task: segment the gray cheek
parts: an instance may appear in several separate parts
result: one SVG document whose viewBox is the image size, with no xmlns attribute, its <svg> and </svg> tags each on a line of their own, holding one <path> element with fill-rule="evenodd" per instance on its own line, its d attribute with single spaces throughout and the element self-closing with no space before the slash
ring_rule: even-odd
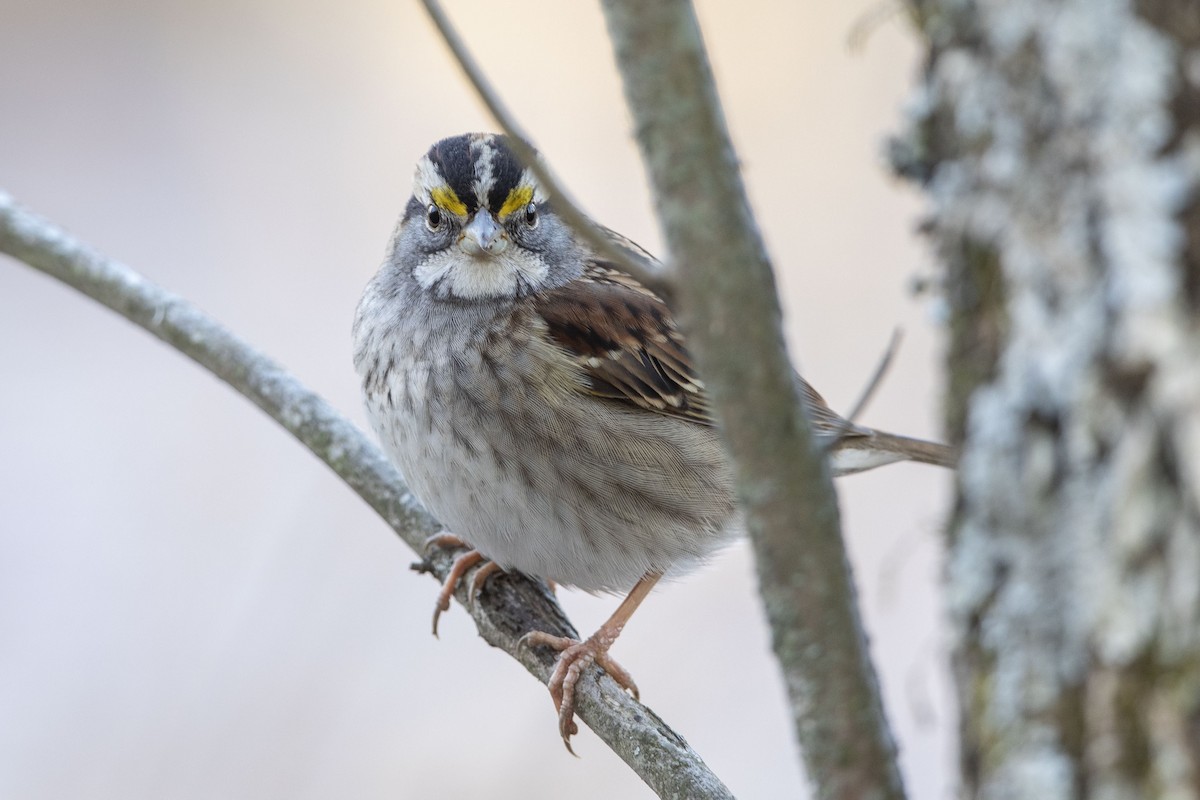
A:
<svg viewBox="0 0 1200 800">
<path fill-rule="evenodd" d="M 429 231 L 420 217 L 412 217 L 404 221 L 397 230 L 393 239 L 390 256 L 393 263 L 407 266 L 410 271 L 431 255 L 442 252 L 454 242 L 457 232 L 454 226 L 448 224 L 441 230 L 435 232 Z"/>
<path fill-rule="evenodd" d="M 535 250 L 546 265 L 548 271 L 546 282 L 552 285 L 561 284 L 581 275 L 584 253 L 578 246 L 568 228 L 559 221 L 547 222 L 534 231 L 527 234 L 530 248 Z"/>
</svg>

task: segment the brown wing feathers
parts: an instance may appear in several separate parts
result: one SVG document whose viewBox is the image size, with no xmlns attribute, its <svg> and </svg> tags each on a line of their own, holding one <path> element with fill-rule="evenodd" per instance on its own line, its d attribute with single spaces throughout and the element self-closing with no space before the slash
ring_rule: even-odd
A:
<svg viewBox="0 0 1200 800">
<path fill-rule="evenodd" d="M 537 311 L 547 323 L 553 340 L 574 358 L 589 380 L 592 395 L 627 402 L 642 408 L 711 425 L 713 421 L 703 389 L 692 368 L 688 353 L 664 303 L 626 275 L 594 265 L 581 278 L 536 300 Z"/>
<path fill-rule="evenodd" d="M 580 278 L 536 300 L 537 310 L 546 322 L 553 340 L 575 360 L 588 379 L 590 394 L 706 425 L 714 423 L 706 393 L 693 368 L 689 354 L 668 308 L 659 298 L 628 275 L 600 263 L 593 263 Z M 861 436 L 867 430 L 845 423 L 810 385 L 797 376 L 808 403 L 817 434 Z"/>
</svg>

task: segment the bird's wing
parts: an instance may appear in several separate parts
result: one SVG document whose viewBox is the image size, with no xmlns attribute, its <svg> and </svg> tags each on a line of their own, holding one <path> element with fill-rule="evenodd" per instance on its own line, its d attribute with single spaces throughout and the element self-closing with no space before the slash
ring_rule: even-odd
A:
<svg viewBox="0 0 1200 800">
<path fill-rule="evenodd" d="M 583 371 L 586 391 L 595 396 L 627 403 L 639 408 L 711 426 L 713 420 L 704 388 L 696 375 L 682 338 L 664 302 L 629 276 L 600 262 L 591 263 L 583 276 L 538 298 L 535 304 L 553 339 Z"/>
<path fill-rule="evenodd" d="M 581 277 L 538 298 L 534 303 L 552 338 L 583 371 L 586 391 L 595 396 L 625 403 L 638 408 L 707 425 L 714 425 L 709 399 L 695 371 L 690 355 L 668 307 L 659 297 L 613 265 L 599 260 L 591 261 Z M 844 421 L 805 380 L 796 375 L 808 403 L 815 431 L 818 435 L 855 435 L 863 430 Z"/>
</svg>

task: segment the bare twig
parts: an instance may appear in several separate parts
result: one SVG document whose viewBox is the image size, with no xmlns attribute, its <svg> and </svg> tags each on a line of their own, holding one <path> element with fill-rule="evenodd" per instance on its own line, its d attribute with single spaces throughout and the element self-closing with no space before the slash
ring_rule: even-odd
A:
<svg viewBox="0 0 1200 800">
<path fill-rule="evenodd" d="M 907 9 L 901 0 L 881 0 L 872 6 L 865 9 L 858 15 L 847 34 L 846 42 L 852 52 L 860 52 L 865 48 L 869 38 L 884 25 L 902 14 Z"/>
<path fill-rule="evenodd" d="M 893 332 L 888 344 L 867 384 L 863 388 L 858 399 L 844 418 L 839 430 L 823 444 L 826 456 L 853 430 L 857 421 L 873 397 L 892 364 L 902 338 L 902 331 L 897 327 Z"/>
<path fill-rule="evenodd" d="M 679 283 L 685 329 L 736 465 L 739 490 L 756 555 L 760 586 L 791 701 L 794 724 L 810 777 L 820 798 L 902 798 L 904 793 L 875 672 L 869 658 L 828 467 L 814 443 L 783 342 L 774 279 L 741 182 L 694 11 L 686 0 L 604 0 L 603 7 L 672 261 L 687 273 Z"/>
<path fill-rule="evenodd" d="M 467 78 L 503 132 L 509 136 L 513 148 L 518 156 L 534 173 L 549 195 L 551 203 L 560 216 L 593 247 L 598 254 L 618 265 L 670 304 L 675 294 L 673 275 L 669 267 L 638 252 L 617 246 L 605 230 L 582 211 L 531 145 L 532 141 L 503 103 L 474 59 L 437 0 L 422 0 L 423 5 Z"/>
<path fill-rule="evenodd" d="M 855 423 L 868 405 L 892 364 L 903 337 L 901 329 L 897 328 L 893 331 L 888 344 L 878 363 L 874 372 L 855 403 L 846 416 L 848 422 Z"/>
<path fill-rule="evenodd" d="M 315 454 L 372 507 L 409 546 L 420 553 L 425 539 L 439 529 L 437 523 L 420 507 L 390 463 L 364 435 L 330 405 L 265 356 L 181 298 L 158 287 L 128 267 L 96 253 L 53 224 L 18 206 L 11 197 L 0 191 L 0 253 L 6 253 L 76 289 L 132 321 L 203 366 L 253 402 Z M 577 685 L 578 715 L 655 791 L 663 796 L 717 798 L 732 796 L 692 749 L 650 710 L 638 703 L 597 668 Z M 547 682 L 555 656 L 516 646 L 521 636 L 532 630 L 578 637 L 552 597 L 537 583 L 518 575 L 493 576 L 484 595 L 467 608 L 485 641 L 508 652 L 542 682 Z M 441 550 L 430 557 L 431 571 L 442 581 L 449 570 L 452 555 Z M 460 585 L 458 600 L 466 606 L 466 589 Z M 554 720 L 547 709 L 547 725 Z"/>
</svg>

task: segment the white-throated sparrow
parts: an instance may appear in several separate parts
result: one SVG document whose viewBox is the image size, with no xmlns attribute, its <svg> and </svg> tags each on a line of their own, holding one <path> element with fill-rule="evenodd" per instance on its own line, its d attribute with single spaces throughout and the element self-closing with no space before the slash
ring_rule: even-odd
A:
<svg viewBox="0 0 1200 800">
<path fill-rule="evenodd" d="M 562 651 L 550 684 L 565 741 L 575 731 L 573 689 L 582 668 L 594 660 L 636 694 L 631 678 L 606 655 L 627 619 L 660 577 L 684 573 L 738 534 L 740 526 L 730 464 L 716 430 L 706 396 L 669 309 L 658 297 L 592 251 L 558 218 L 539 184 L 498 134 L 468 134 L 438 141 L 417 164 L 412 196 L 397 227 L 382 268 L 366 288 L 354 323 L 355 359 L 370 419 L 383 446 L 422 503 L 445 525 L 479 552 L 461 556 L 438 604 L 444 610 L 454 581 L 482 556 L 501 567 L 593 592 L 630 592 L 613 617 L 583 644 L 534 632 L 527 639 Z M 834 474 L 846 474 L 905 459 L 949 466 L 955 457 L 947 447 L 848 424 L 803 380 L 816 435 L 837 440 L 829 457 Z M 614 233 L 618 246 L 643 251 Z"/>
</svg>

